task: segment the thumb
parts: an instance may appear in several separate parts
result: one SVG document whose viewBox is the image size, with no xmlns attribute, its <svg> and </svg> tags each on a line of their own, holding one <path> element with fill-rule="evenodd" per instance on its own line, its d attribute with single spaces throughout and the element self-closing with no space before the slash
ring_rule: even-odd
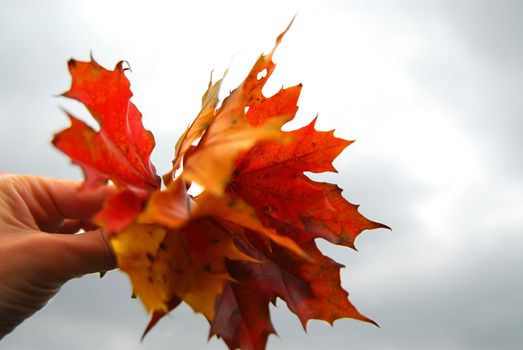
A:
<svg viewBox="0 0 523 350">
<path fill-rule="evenodd" d="M 116 266 L 116 259 L 109 242 L 107 235 L 100 229 L 97 230 L 89 231 L 80 234 L 66 235 L 51 235 L 56 239 L 60 240 L 61 251 L 61 255 L 60 259 L 62 264 L 63 272 L 67 274 L 64 278 L 68 279 L 91 273 L 113 270 Z"/>
</svg>

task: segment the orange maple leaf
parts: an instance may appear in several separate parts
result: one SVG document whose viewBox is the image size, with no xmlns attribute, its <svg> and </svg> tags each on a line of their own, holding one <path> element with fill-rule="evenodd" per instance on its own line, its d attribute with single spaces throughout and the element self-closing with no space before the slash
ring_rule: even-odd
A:
<svg viewBox="0 0 523 350">
<path fill-rule="evenodd" d="M 110 181 L 119 189 L 105 204 L 94 220 L 110 233 L 119 268 L 129 275 L 135 292 L 152 316 L 145 334 L 164 316 L 183 301 L 207 318 L 210 324 L 210 334 L 222 338 L 230 349 L 261 350 L 265 348 L 268 336 L 275 331 L 270 320 L 269 304 L 280 297 L 298 317 L 304 327 L 311 318 L 331 322 L 339 318 L 347 317 L 375 323 L 357 311 L 340 285 L 340 265 L 322 254 L 316 246 L 315 238 L 323 238 L 332 243 L 354 248 L 354 240 L 364 230 L 388 227 L 367 219 L 358 212 L 358 207 L 343 198 L 341 189 L 335 185 L 313 181 L 303 173 L 335 171 L 331 163 L 350 142 L 336 137 L 332 133 L 315 130 L 315 119 L 308 125 L 295 131 L 282 131 L 282 126 L 295 117 L 302 84 L 286 88 L 267 98 L 261 91 L 275 68 L 272 56 L 291 24 L 278 38 L 273 50 L 259 58 L 243 82 L 218 106 L 219 91 L 223 78 L 209 86 L 202 99 L 201 111 L 176 144 L 172 170 L 163 177 L 166 188 L 160 188 L 160 181 L 149 158 L 154 146 L 154 138 L 141 124 L 141 115 L 130 99 L 132 95 L 121 61 L 112 72 L 92 61 L 84 62 L 70 61 L 69 66 L 73 80 L 71 89 L 63 95 L 82 102 L 101 126 L 97 132 L 70 114 L 71 127 L 55 135 L 53 143 L 83 169 L 86 177 L 84 191 Z M 204 189 L 199 196 L 190 196 L 187 190 L 194 181 Z"/>
</svg>

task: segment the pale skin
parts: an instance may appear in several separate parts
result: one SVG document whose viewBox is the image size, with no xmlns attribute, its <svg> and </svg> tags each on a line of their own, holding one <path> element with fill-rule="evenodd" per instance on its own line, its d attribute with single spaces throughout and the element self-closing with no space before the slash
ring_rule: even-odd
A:
<svg viewBox="0 0 523 350">
<path fill-rule="evenodd" d="M 115 268 L 116 262 L 105 233 L 95 227 L 89 220 L 100 209 L 105 198 L 112 193 L 112 189 L 105 187 L 95 191 L 80 191 L 81 182 L 0 173 L 0 340 L 22 322 L 44 306 L 50 298 L 56 294 L 64 283 L 71 279 L 86 274 L 105 271 Z M 87 231 L 83 233 L 75 234 L 82 228 Z"/>
</svg>

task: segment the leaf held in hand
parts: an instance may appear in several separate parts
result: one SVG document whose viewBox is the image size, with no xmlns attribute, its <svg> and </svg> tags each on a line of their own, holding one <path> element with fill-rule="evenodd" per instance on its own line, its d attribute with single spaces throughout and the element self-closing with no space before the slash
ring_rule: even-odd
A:
<svg viewBox="0 0 523 350">
<path fill-rule="evenodd" d="M 117 190 L 92 219 L 111 234 L 110 238 L 120 269 L 129 275 L 134 292 L 152 316 L 143 336 L 150 331 L 160 319 L 184 302 L 210 322 L 210 335 L 222 338 L 230 349 L 265 350 L 269 334 L 276 333 L 270 318 L 269 304 L 281 298 L 305 327 L 312 318 L 332 323 L 338 318 L 349 318 L 375 323 L 356 309 L 348 299 L 348 293 L 341 287 L 340 274 L 341 265 L 321 253 L 314 239 L 322 238 L 332 243 L 352 248 L 357 237 L 365 230 L 388 227 L 363 217 L 356 206 L 345 199 L 340 188 L 333 184 L 315 181 L 304 174 L 336 171 L 331 163 L 352 142 L 335 137 L 333 131 L 316 131 L 315 120 L 298 130 L 282 131 L 283 125 L 295 117 L 302 85 L 283 88 L 271 97 L 261 92 L 276 67 L 271 57 L 290 27 L 290 23 L 269 54 L 260 56 L 243 82 L 219 104 L 219 93 L 224 77 L 216 82 L 211 81 L 202 99 L 201 111 L 176 144 L 172 170 L 163 177 L 166 188 L 161 188 L 160 180 L 149 159 L 155 143 L 152 134 L 143 127 L 140 113 L 131 100 L 130 85 L 121 61 L 111 72 L 92 60 L 87 62 L 69 61 L 72 86 L 63 96 L 83 102 L 100 127 L 97 131 L 70 113 L 71 126 L 55 135 L 52 143 L 80 166 L 85 174 L 84 191 L 112 182 Z M 197 196 L 190 195 L 193 182 L 199 184 L 204 190 Z"/>
</svg>

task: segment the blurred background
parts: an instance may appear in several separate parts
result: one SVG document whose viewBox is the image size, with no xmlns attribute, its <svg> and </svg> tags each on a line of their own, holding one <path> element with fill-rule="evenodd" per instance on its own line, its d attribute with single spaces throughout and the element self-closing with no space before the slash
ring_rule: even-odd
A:
<svg viewBox="0 0 523 350">
<path fill-rule="evenodd" d="M 217 78 L 230 66 L 223 93 L 237 87 L 260 53 L 271 50 L 274 40 L 297 12 L 297 19 L 275 55 L 277 68 L 264 92 L 269 96 L 283 86 L 304 83 L 298 116 L 291 126 L 303 126 L 319 113 L 318 129 L 335 129 L 338 137 L 357 140 L 334 162 L 339 173 L 312 176 L 340 184 L 347 199 L 360 205 L 365 216 L 393 227 L 393 231 L 379 230 L 364 233 L 357 241 L 358 252 L 319 242 L 322 251 L 348 267 L 342 271 L 342 283 L 361 312 L 380 323 L 381 328 L 351 320 L 338 320 L 333 327 L 321 321 L 310 321 L 307 335 L 282 301 L 272 308 L 273 321 L 280 337 L 270 336 L 268 349 L 523 349 L 523 165 L 521 152 L 523 148 L 523 2 L 515 0 L 359 1 L 354 0 L 292 1 L 26 1 L 2 0 L 0 8 L 0 171 L 80 179 L 82 173 L 49 144 L 53 134 L 69 125 L 60 105 L 95 124 L 84 108 L 76 103 L 56 96 L 70 87 L 67 59 L 87 60 L 91 52 L 99 63 L 110 69 L 122 58 L 130 62 L 133 101 L 143 113 L 145 126 L 155 134 L 157 145 L 152 158 L 160 174 L 168 172 L 176 140 L 197 113 L 212 70 Z M 160 322 L 141 344 L 139 338 L 149 319 L 139 301 L 130 299 L 131 289 L 126 276 L 115 270 L 102 279 L 92 274 L 72 281 L 43 309 L 0 342 L 0 349 L 102 349 L 226 349 L 220 340 L 207 341 L 208 324 L 184 305 Z"/>
</svg>

